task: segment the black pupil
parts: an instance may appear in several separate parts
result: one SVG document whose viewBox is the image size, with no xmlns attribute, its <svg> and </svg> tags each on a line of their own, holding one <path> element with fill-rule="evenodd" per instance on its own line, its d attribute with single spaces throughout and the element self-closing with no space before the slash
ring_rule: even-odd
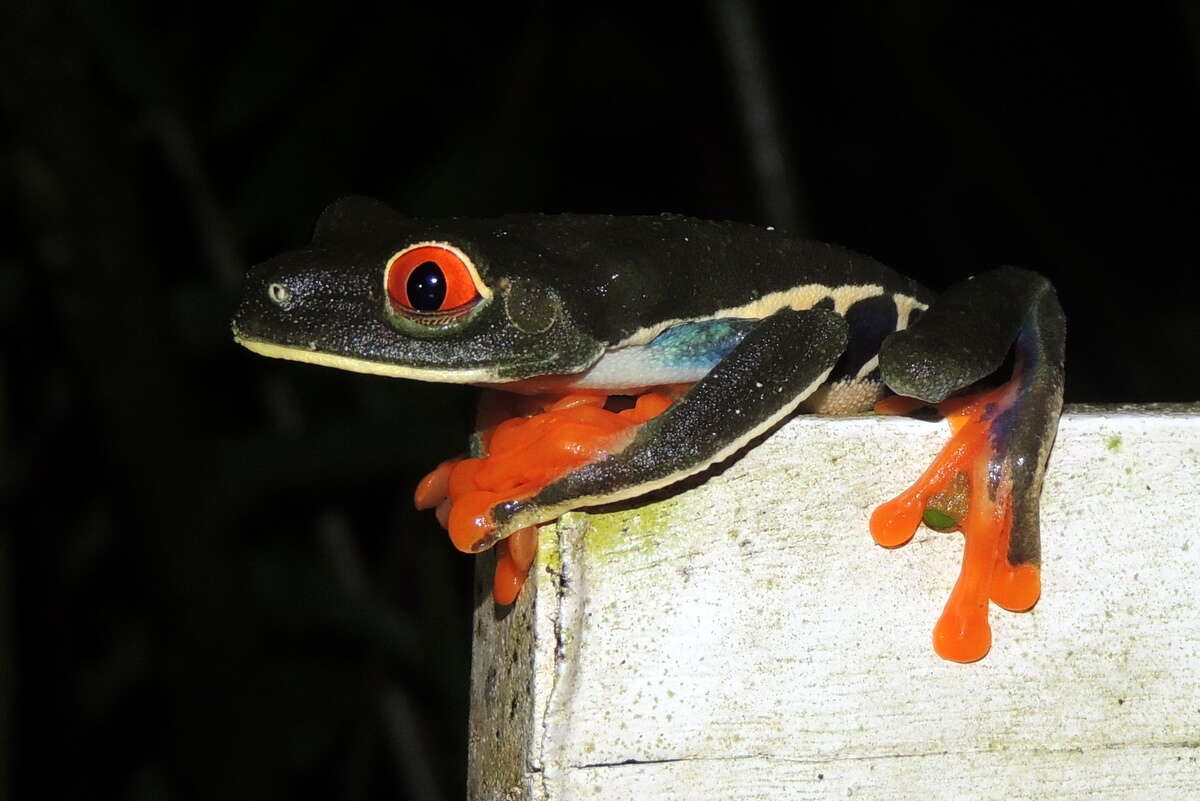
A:
<svg viewBox="0 0 1200 801">
<path fill-rule="evenodd" d="M 435 262 L 427 261 L 417 266 L 410 275 L 407 282 L 406 289 L 409 300 L 413 308 L 422 311 L 435 311 L 439 310 L 446 296 L 446 282 L 442 269 Z"/>
</svg>

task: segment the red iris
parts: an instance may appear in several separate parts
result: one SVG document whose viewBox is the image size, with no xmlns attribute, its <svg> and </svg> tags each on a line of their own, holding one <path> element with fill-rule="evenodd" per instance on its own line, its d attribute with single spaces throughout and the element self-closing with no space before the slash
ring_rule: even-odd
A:
<svg viewBox="0 0 1200 801">
<path fill-rule="evenodd" d="M 405 310 L 420 312 L 445 312 L 465 307 L 479 297 L 472 275 L 461 257 L 450 249 L 435 245 L 425 245 L 402 252 L 389 263 L 386 275 L 386 288 L 391 299 Z"/>
</svg>

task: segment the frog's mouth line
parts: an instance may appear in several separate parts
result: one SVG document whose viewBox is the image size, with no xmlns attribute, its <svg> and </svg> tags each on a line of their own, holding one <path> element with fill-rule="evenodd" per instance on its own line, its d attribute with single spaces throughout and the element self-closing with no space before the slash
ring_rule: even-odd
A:
<svg viewBox="0 0 1200 801">
<path fill-rule="evenodd" d="M 480 367 L 444 369 L 415 367 L 357 358 L 299 347 L 282 345 L 235 334 L 235 341 L 253 352 L 263 356 L 307 363 L 359 373 L 432 382 L 464 384 L 489 383 L 503 383 L 508 380 L 498 375 L 494 369 Z"/>
</svg>

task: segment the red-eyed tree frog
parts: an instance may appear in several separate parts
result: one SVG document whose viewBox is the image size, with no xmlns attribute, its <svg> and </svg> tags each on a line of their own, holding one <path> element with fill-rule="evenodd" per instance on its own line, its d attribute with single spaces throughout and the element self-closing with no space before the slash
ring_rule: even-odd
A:
<svg viewBox="0 0 1200 801">
<path fill-rule="evenodd" d="M 729 457 L 798 409 L 820 413 L 905 412 L 932 405 L 952 423 L 953 439 L 912 488 L 876 509 L 869 526 L 877 542 L 892 547 L 908 541 L 923 518 L 935 528 L 960 528 L 966 537 L 963 571 L 933 635 L 936 652 L 948 659 L 973 662 L 989 649 L 988 601 L 1016 611 L 1032 607 L 1039 597 L 1039 503 L 1043 474 L 1061 410 L 1065 324 L 1051 284 L 1034 272 L 1008 267 L 977 275 L 938 296 L 867 256 L 749 225 L 672 216 L 512 215 L 489 219 L 409 219 L 374 201 L 351 196 L 325 209 L 310 244 L 252 269 L 233 326 L 235 340 L 259 354 L 385 376 L 486 387 L 471 457 L 447 461 L 431 473 L 415 492 L 418 506 L 434 508 L 458 548 L 471 553 L 500 545 L 494 595 L 500 603 L 514 600 L 532 560 L 534 527 L 572 510 L 632 498 L 677 482 Z"/>
</svg>

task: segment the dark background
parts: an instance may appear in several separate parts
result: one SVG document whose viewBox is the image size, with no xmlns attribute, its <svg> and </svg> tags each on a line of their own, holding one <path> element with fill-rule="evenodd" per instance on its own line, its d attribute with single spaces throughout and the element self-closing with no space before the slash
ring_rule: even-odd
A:
<svg viewBox="0 0 1200 801">
<path fill-rule="evenodd" d="M 305 241 L 323 204 L 350 192 L 378 196 L 410 215 L 488 215 L 511 211 L 671 212 L 776 224 L 862 250 L 934 287 L 1003 262 L 1034 266 L 1055 281 L 1068 316 L 1068 401 L 1185 401 L 1199 398 L 1195 257 L 1200 16 L 1191 2 L 1118 8 L 1067 2 L 1029 13 L 939 2 L 663 6 L 512 3 L 474 7 L 337 2 L 306 11 L 279 1 L 218 5 L 84 1 L 7 4 L 0 29 L 5 238 L 0 273 L 3 532 L 0 541 L 0 776 L 11 797 L 153 799 L 461 798 L 463 788 L 472 560 L 453 551 L 430 517 L 409 510 L 414 481 L 465 441 L 471 392 L 340 373 L 257 358 L 232 344 L 227 325 L 246 266 Z M 760 33 L 739 33 L 739 9 L 750 11 Z"/>
</svg>

